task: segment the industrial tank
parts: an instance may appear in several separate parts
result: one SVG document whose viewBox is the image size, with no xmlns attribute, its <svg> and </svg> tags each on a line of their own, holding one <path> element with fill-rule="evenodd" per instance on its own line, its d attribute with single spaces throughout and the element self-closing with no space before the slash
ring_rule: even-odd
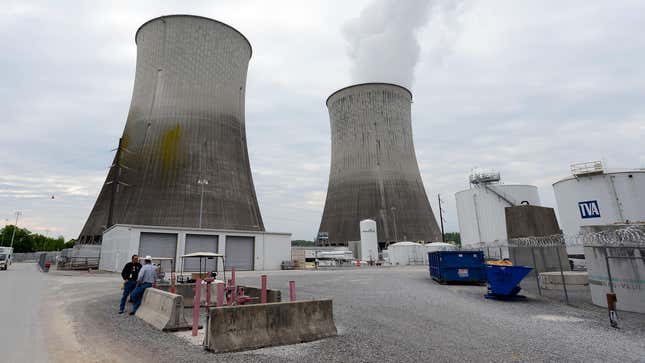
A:
<svg viewBox="0 0 645 363">
<path fill-rule="evenodd" d="M 422 264 L 427 261 L 427 254 L 424 245 L 415 242 L 403 241 L 405 242 L 400 242 L 389 245 L 388 250 L 388 254 L 389 262 L 393 265 L 411 265 Z"/>
<path fill-rule="evenodd" d="M 360 221 L 360 256 L 356 256 L 364 261 L 375 261 L 379 260 L 378 251 L 378 241 L 377 226 L 376 221 L 369 219 Z"/>
<path fill-rule="evenodd" d="M 506 207 L 529 203 L 531 205 L 540 205 L 540 201 L 537 187 L 530 185 L 520 185 L 500 184 L 499 173 L 482 173 L 470 176 L 470 188 L 456 193 L 455 195 L 460 233 L 463 246 L 473 245 L 482 242 L 488 243 L 507 240 L 507 235 L 505 211 Z M 494 257 L 509 257 L 506 251 L 502 251 L 503 256 Z M 493 252 L 499 254 L 498 248 Z"/>
<path fill-rule="evenodd" d="M 602 225 L 630 222 L 645 222 L 645 169 L 636 169 L 620 171 L 606 171 L 600 161 L 592 162 L 575 164 L 571 166 L 572 175 L 556 182 L 553 185 L 560 223 L 568 242 L 572 241 L 571 236 L 578 234 L 581 226 Z M 581 246 L 568 247 L 569 254 L 583 254 Z"/>
<path fill-rule="evenodd" d="M 356 227 L 360 221 L 366 218 L 376 220 L 379 242 L 395 242 L 403 240 L 426 241 L 441 241 L 441 233 L 429 203 L 419 170 L 413 143 L 411 119 L 412 94 L 408 89 L 394 84 L 368 83 L 347 87 L 333 93 L 326 101 L 329 112 L 331 131 L 331 162 L 328 189 L 319 231 L 319 239 L 329 244 L 344 245 L 349 241 L 359 241 L 359 231 Z"/>
<path fill-rule="evenodd" d="M 252 51 L 250 43 L 242 34 L 233 28 L 215 20 L 196 16 L 174 15 L 152 19 L 141 26 L 136 33 L 137 60 L 133 94 L 122 141 L 106 181 L 86 222 L 79 237 L 79 243 L 99 243 L 103 230 L 115 223 L 142 225 L 264 231 L 252 179 L 246 142 L 245 123 L 245 95 L 247 70 Z"/>
</svg>

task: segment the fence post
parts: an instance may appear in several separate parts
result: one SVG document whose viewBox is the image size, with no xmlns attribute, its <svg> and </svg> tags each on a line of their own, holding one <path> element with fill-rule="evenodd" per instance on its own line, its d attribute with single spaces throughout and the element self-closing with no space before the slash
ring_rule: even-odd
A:
<svg viewBox="0 0 645 363">
<path fill-rule="evenodd" d="M 557 251 L 557 252 L 559 267 L 560 272 L 563 286 L 563 290 L 565 295 L 566 304 L 569 305 L 569 301 L 568 292 L 566 287 L 566 283 L 563 271 L 562 263 L 560 253 L 560 251 Z"/>
<path fill-rule="evenodd" d="M 529 247 L 531 251 L 533 264 L 534 268 L 534 271 L 536 279 L 538 291 L 539 295 L 542 296 L 539 278 L 539 272 L 536 261 L 534 249 L 536 247 Z"/>
<path fill-rule="evenodd" d="M 608 247 L 605 247 L 605 258 L 606 268 L 608 276 L 608 283 L 610 290 L 611 293 L 614 293 L 614 288 L 611 273 L 609 261 L 609 252 Z"/>
</svg>

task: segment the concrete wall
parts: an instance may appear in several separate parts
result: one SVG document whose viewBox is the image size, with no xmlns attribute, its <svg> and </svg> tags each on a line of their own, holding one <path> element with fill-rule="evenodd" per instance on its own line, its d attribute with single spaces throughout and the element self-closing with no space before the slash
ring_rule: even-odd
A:
<svg viewBox="0 0 645 363">
<path fill-rule="evenodd" d="M 510 241 L 515 238 L 549 236 L 562 234 L 552 208 L 529 205 L 521 205 L 519 206 L 509 207 L 505 208 L 505 213 L 507 229 L 507 236 Z M 529 274 L 534 275 L 536 272 L 559 271 L 560 267 L 567 272 L 570 269 L 563 238 L 562 241 L 562 246 L 544 247 L 515 247 L 509 248 L 510 258 L 514 264 L 533 267 L 535 269 Z M 535 256 L 535 265 L 533 261 L 533 253 Z"/>
<path fill-rule="evenodd" d="M 347 87 L 332 94 L 327 101 L 330 119 L 332 151 L 328 190 L 319 232 L 327 232 L 331 244 L 345 245 L 349 241 L 360 241 L 359 221 L 372 218 L 377 224 L 379 242 L 412 241 L 441 241 L 440 230 L 430 206 L 419 170 L 413 143 L 411 119 L 411 106 L 412 96 L 409 90 L 393 84 L 370 83 Z"/>
<path fill-rule="evenodd" d="M 202 227 L 213 229 L 233 229 L 262 232 L 264 228 L 253 184 L 246 141 L 245 122 L 245 92 L 248 63 L 252 52 L 250 43 L 241 33 L 226 24 L 207 18 L 192 16 L 165 16 L 148 21 L 136 33 L 137 59 L 133 95 L 123 135 L 123 146 L 131 152 L 121 152 L 121 163 L 128 168 L 122 170 L 120 180 L 130 186 L 121 188 L 115 196 L 113 223 L 198 228 L 201 202 L 201 185 L 197 184 L 197 179 L 206 179 L 209 183 L 204 186 L 202 216 Z M 79 238 L 80 243 L 97 240 L 107 222 L 109 205 L 112 198 L 112 184 L 105 184 L 102 189 Z M 111 168 L 106 180 L 114 180 L 116 168 Z"/>
<path fill-rule="evenodd" d="M 271 346 L 301 343 L 333 336 L 337 334 L 333 318 L 332 300 L 313 300 L 305 301 L 251 305 L 242 305 L 209 309 L 207 336 L 205 340 L 206 349 L 215 352 L 227 352 L 254 349 Z"/>
<path fill-rule="evenodd" d="M 181 256 L 185 254 L 185 243 L 187 234 L 207 235 L 217 235 L 219 240 L 217 253 L 226 254 L 226 236 L 251 236 L 255 238 L 255 257 L 254 269 L 259 271 L 266 270 L 280 270 L 282 261 L 291 259 L 291 234 L 285 233 L 200 229 L 187 229 L 167 227 L 124 225 L 115 225 L 106 231 L 103 236 L 103 242 L 101 246 L 101 257 L 99 269 L 109 271 L 121 271 L 125 263 L 129 262 L 133 254 L 138 254 L 140 237 L 142 232 L 155 233 L 177 233 L 177 252 L 175 263 L 177 272 L 181 270 Z M 218 264 L 218 271 L 222 272 L 224 267 L 222 264 Z"/>
</svg>

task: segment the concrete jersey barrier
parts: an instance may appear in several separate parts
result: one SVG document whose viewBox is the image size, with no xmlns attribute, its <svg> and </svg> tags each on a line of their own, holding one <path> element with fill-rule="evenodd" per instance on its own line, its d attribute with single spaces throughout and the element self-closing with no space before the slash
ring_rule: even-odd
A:
<svg viewBox="0 0 645 363">
<path fill-rule="evenodd" d="M 154 288 L 147 288 L 144 293 L 142 303 L 136 313 L 136 316 L 150 324 L 156 328 L 163 331 L 172 331 L 190 329 L 191 325 L 186 320 L 183 313 L 183 299 L 181 295 L 174 294 Z"/>
<path fill-rule="evenodd" d="M 320 300 L 270 303 L 266 304 L 230 306 L 211 308 L 208 317 L 208 325 L 205 341 L 205 349 L 214 352 L 227 352 L 254 349 L 271 346 L 301 343 L 338 335 L 333 318 L 333 308 L 331 299 Z"/>
</svg>

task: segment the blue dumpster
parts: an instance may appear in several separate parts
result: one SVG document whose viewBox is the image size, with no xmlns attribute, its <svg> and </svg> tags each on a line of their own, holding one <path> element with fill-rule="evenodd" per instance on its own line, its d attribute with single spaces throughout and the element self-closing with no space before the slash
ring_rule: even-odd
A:
<svg viewBox="0 0 645 363">
<path fill-rule="evenodd" d="M 518 294 L 521 289 L 518 285 L 520 282 L 532 269 L 531 267 L 521 266 L 505 266 L 487 265 L 488 293 L 486 296 L 487 298 L 506 299 L 523 298 L 525 297 Z"/>
<path fill-rule="evenodd" d="M 428 253 L 429 268 L 431 277 L 435 280 L 441 283 L 455 282 L 462 283 L 481 283 L 486 281 L 485 263 L 483 251 L 437 251 Z"/>
</svg>

